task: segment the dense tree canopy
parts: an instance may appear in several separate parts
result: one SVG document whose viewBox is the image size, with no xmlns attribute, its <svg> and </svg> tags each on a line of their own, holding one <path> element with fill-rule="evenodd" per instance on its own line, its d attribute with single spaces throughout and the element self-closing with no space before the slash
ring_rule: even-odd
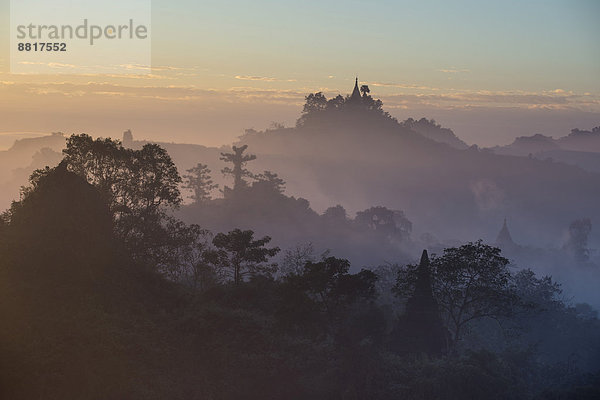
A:
<svg viewBox="0 0 600 400">
<path fill-rule="evenodd" d="M 69 170 L 77 174 L 96 187 L 106 201 L 113 215 L 116 231 L 138 258 L 164 257 L 165 245 L 172 236 L 165 225 L 177 224 L 173 221 L 169 221 L 168 211 L 179 206 L 182 200 L 179 189 L 181 179 L 175 165 L 166 151 L 156 144 L 146 144 L 139 150 L 125 149 L 119 141 L 99 138 L 94 140 L 90 136 L 84 134 L 71 136 L 64 151 L 64 162 Z"/>
<path fill-rule="evenodd" d="M 396 236 L 406 238 L 409 236 L 412 230 L 412 223 L 407 219 L 402 211 L 395 210 L 391 210 L 385 207 L 377 206 L 357 213 L 355 220 L 356 225 L 361 228 L 373 231 L 385 236 Z"/>
<path fill-rule="evenodd" d="M 234 179 L 234 184 L 233 189 L 234 193 L 239 193 L 244 188 L 248 186 L 247 181 L 243 178 L 253 178 L 254 176 L 250 171 L 245 168 L 245 166 L 248 162 L 256 159 L 256 156 L 251 154 L 243 154 L 248 147 L 247 144 L 239 147 L 234 146 L 232 147 L 233 153 L 221 153 L 221 160 L 232 164 L 232 167 L 226 167 L 222 169 L 222 174 L 232 176 Z"/>
<path fill-rule="evenodd" d="M 351 114 L 365 116 L 371 115 L 377 117 L 383 117 L 391 120 L 393 119 L 388 113 L 383 110 L 383 103 L 380 99 L 375 100 L 370 94 L 370 88 L 366 85 L 362 85 L 360 89 L 362 96 L 359 96 L 358 101 L 353 101 L 350 96 L 344 97 L 341 95 L 328 99 L 322 92 L 312 93 L 305 97 L 305 103 L 303 108 L 301 117 L 297 120 L 297 126 L 303 126 L 315 121 L 322 121 L 328 118 L 333 118 L 340 113 Z"/>
<path fill-rule="evenodd" d="M 537 277 L 530 269 L 511 273 L 501 251 L 480 241 L 446 249 L 430 259 L 424 250 L 419 264 L 352 269 L 349 260 L 331 256 L 329 250 L 316 257 L 315 249 L 328 249 L 321 243 L 306 242 L 284 252 L 281 273 L 277 275 L 278 247 L 270 247 L 272 238 L 248 229 L 232 229 L 214 235 L 202 225 L 187 225 L 169 213 L 180 204 L 178 173 L 165 150 L 153 145 L 137 150 L 124 149 L 119 142 L 81 135 L 70 138 L 63 162 L 57 167 L 35 171 L 21 197 L 0 219 L 0 320 L 9 322 L 0 325 L 0 397 L 10 399 L 121 399 L 282 399 L 536 399 L 598 398 L 600 394 L 600 322 L 596 311 L 587 304 L 571 305 L 562 298 L 560 286 L 550 277 Z M 401 212 L 374 206 L 349 219 L 343 206 L 332 207 L 320 215 L 309 209 L 308 201 L 285 196 L 282 179 L 266 170 L 236 198 L 208 199 L 186 207 L 211 217 L 252 226 L 275 214 L 279 219 L 283 234 L 299 228 L 298 221 L 337 238 L 397 246 L 408 242 L 412 225 Z M 200 163 L 197 177 L 208 171 Z M 256 219 L 240 219 L 255 211 Z M 394 298 L 389 277 L 395 279 Z M 239 151 L 243 168 L 245 148 Z"/>
<path fill-rule="evenodd" d="M 280 249 L 276 247 L 270 248 L 264 247 L 272 240 L 268 236 L 255 240 L 253 231 L 247 230 L 243 231 L 238 228 L 226 234 L 222 233 L 217 234 L 213 239 L 213 243 L 216 249 L 209 256 L 213 263 L 224 272 L 223 273 L 238 286 L 248 276 L 255 276 L 261 274 L 269 275 L 273 273 L 278 269 L 276 263 L 269 263 L 269 259 L 277 254 Z"/>
<path fill-rule="evenodd" d="M 431 261 L 432 284 L 436 300 L 445 318 L 445 323 L 452 334 L 452 338 L 455 343 L 460 341 L 463 331 L 471 321 L 487 317 L 493 318 L 509 315 L 512 311 L 516 298 L 511 287 L 511 275 L 508 269 L 509 261 L 500 255 L 500 249 L 494 248 L 479 241 L 456 248 L 445 249 L 442 256 L 434 256 Z M 400 271 L 397 283 L 396 290 L 399 294 L 409 289 L 417 280 L 419 269 L 410 265 L 408 268 Z"/>
<path fill-rule="evenodd" d="M 210 175 L 211 171 L 206 164 L 199 163 L 194 167 L 187 170 L 188 174 L 184 175 L 184 188 L 188 189 L 192 191 L 191 199 L 197 202 L 203 202 L 211 199 L 211 192 L 219 186 L 214 183 Z"/>
<path fill-rule="evenodd" d="M 367 300 L 375 298 L 376 294 L 375 285 L 376 278 L 375 274 L 368 270 L 363 270 L 354 275 L 349 273 L 350 263 L 346 260 L 333 257 L 328 257 L 318 262 L 306 262 L 304 269 L 300 275 L 294 275 L 290 277 L 296 285 L 304 290 L 323 307 L 323 310 L 330 313 L 346 304 L 362 299 Z"/>
</svg>

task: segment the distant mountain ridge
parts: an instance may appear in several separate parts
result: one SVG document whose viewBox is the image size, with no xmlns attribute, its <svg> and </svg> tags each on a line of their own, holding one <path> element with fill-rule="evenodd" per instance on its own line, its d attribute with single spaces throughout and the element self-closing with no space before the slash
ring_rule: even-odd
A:
<svg viewBox="0 0 600 400">
<path fill-rule="evenodd" d="M 56 132 L 45 136 L 17 139 L 9 149 L 5 150 L 0 150 L 0 208 L 2 211 L 10 206 L 12 200 L 18 199 L 20 187 L 26 184 L 29 176 L 35 169 L 42 168 L 47 165 L 54 166 L 59 162 L 62 156 L 61 152 L 65 145 L 66 138 L 61 132 Z"/>
<path fill-rule="evenodd" d="M 404 211 L 416 230 L 446 239 L 473 240 L 481 237 L 493 240 L 499 221 L 509 216 L 520 236 L 537 245 L 559 246 L 564 230 L 573 219 L 586 216 L 595 221 L 600 220 L 597 206 L 600 202 L 600 175 L 550 160 L 504 155 L 473 147 L 458 149 L 431 139 L 410 129 L 404 124 L 373 112 L 353 108 L 346 111 L 339 109 L 328 111 L 320 109 L 312 116 L 312 122 L 292 128 L 282 128 L 258 132 L 252 131 L 240 138 L 239 144 L 248 144 L 250 152 L 257 154 L 258 158 L 251 167 L 260 170 L 268 169 L 276 172 L 287 181 L 290 194 L 306 197 L 317 210 L 339 203 L 351 211 L 359 210 L 371 205 L 380 205 Z M 532 142 L 542 141 L 549 145 L 546 149 L 556 148 L 546 137 L 536 137 Z M 600 242 L 598 233 L 593 240 Z"/>
<path fill-rule="evenodd" d="M 529 136 L 518 137 L 509 145 L 490 148 L 491 151 L 497 154 L 519 156 L 531 156 L 542 160 L 548 158 L 568 164 L 575 165 L 592 172 L 600 172 L 600 126 L 594 128 L 590 131 L 576 129 L 572 129 L 569 135 L 555 139 L 553 137 L 536 134 Z"/>
<path fill-rule="evenodd" d="M 598 126 L 589 131 L 577 129 L 572 129 L 570 134 L 557 140 L 562 148 L 566 150 L 579 151 L 588 151 L 600 153 L 600 126 Z"/>
<path fill-rule="evenodd" d="M 438 124 L 433 119 L 429 120 L 425 118 L 421 118 L 420 120 L 414 120 L 413 118 L 409 118 L 401 122 L 400 125 L 412 130 L 424 136 L 437 142 L 444 143 L 456 149 L 465 149 L 469 147 L 466 143 L 456 136 L 454 132 L 449 128 L 445 128 Z"/>
<path fill-rule="evenodd" d="M 426 119 L 399 122 L 382 110 L 381 104 L 364 94 L 349 102 L 340 96 L 330 100 L 313 95 L 314 102 L 303 112 L 302 123 L 292 128 L 275 127 L 261 132 L 250 130 L 239 139 L 239 144 L 249 144 L 249 151 L 259 157 L 248 166 L 255 174 L 267 170 L 278 173 L 287 183 L 287 191 L 290 195 L 308 198 L 314 210 L 322 210 L 340 203 L 352 213 L 373 206 L 383 206 L 404 211 L 409 219 L 415 223 L 415 234 L 432 234 L 441 239 L 469 240 L 488 237 L 492 241 L 502 217 L 510 217 L 516 233 L 537 245 L 559 244 L 563 232 L 572 220 L 584 217 L 599 222 L 600 175 L 552 161 L 546 157 L 523 157 L 525 148 L 542 150 L 548 154 L 567 151 L 560 146 L 575 146 L 597 140 L 598 128 L 591 131 L 574 130 L 568 139 L 557 140 L 540 135 L 516 140 L 513 148 L 485 150 L 467 146 L 452 131 Z M 199 162 L 209 165 L 216 183 L 226 183 L 220 171 L 224 164 L 218 159 L 223 148 L 159 142 L 171 154 L 181 174 Z M 24 140 L 14 147 L 31 149 L 48 141 L 64 144 L 64 136 Z M 128 147 L 141 147 L 146 141 L 136 141 L 130 133 L 123 140 Z M 11 200 L 18 194 L 18 186 L 13 178 L 11 192 Z M 588 152 L 590 165 L 594 165 L 596 153 Z M 592 240 L 600 244 L 600 235 L 593 230 Z M 18 185 L 25 184 L 26 176 L 24 169 Z M 505 154 L 519 149 L 519 157 Z M 577 150 L 574 157 L 584 154 Z"/>
</svg>

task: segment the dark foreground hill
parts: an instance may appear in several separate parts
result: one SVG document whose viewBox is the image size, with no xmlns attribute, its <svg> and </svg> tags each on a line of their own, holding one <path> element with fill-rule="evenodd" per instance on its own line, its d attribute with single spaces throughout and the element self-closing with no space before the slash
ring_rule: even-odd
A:
<svg viewBox="0 0 600 400">
<path fill-rule="evenodd" d="M 205 245 L 196 241 L 172 244 L 167 236 L 157 244 L 170 247 L 176 259 L 165 261 L 161 253 L 150 252 L 146 258 L 137 256 L 156 232 L 151 208 L 127 218 L 120 197 L 109 198 L 106 185 L 89 176 L 109 177 L 110 166 L 122 161 L 120 153 L 138 159 L 157 147 L 150 146 L 137 153 L 127 153 L 117 143 L 96 141 L 102 151 L 112 147 L 116 152 L 82 152 L 83 165 L 72 145 L 92 143 L 90 137 L 71 137 L 71 151 L 58 167 L 36 173 L 22 198 L 0 217 L 0 319 L 6 323 L 0 324 L 0 398 L 7 399 L 312 399 L 528 399 L 561 399 L 598 398 L 599 390 L 598 362 L 600 321 L 589 305 L 568 306 L 559 298 L 560 288 L 549 278 L 538 278 L 528 270 L 512 274 L 499 250 L 479 242 L 452 249 L 430 262 L 424 251 L 419 265 L 395 270 L 392 293 L 376 284 L 384 276 L 366 270 L 350 275 L 348 261 L 327 256 L 275 281 L 266 268 L 243 280 L 232 281 L 223 273 L 240 264 L 262 262 L 254 256 L 268 241 L 257 241 L 250 251 L 237 241 L 226 252 L 215 236 L 214 245 L 224 251 L 204 253 Z M 210 286 L 194 286 L 174 272 L 179 262 L 214 275 Z M 453 307 L 442 313 L 435 304 L 447 304 L 442 281 L 449 286 L 451 296 L 468 296 L 470 307 L 452 323 L 447 317 L 459 310 Z M 449 267 L 456 255 L 467 262 L 457 272 L 482 271 L 472 284 L 457 278 Z M 157 177 L 151 174 L 144 180 L 131 180 L 125 187 L 134 200 Z M 185 250 L 189 245 L 204 254 L 196 258 Z M 160 222 L 176 222 L 154 209 Z M 146 198 L 156 200 L 163 195 L 162 187 Z M 168 232 L 178 233 L 183 226 L 175 223 Z M 106 162 L 97 169 L 97 154 Z M 460 332 L 457 321 L 470 327 Z M 231 232 L 220 239 L 240 237 Z M 484 318 L 483 311 L 499 320 Z"/>
</svg>

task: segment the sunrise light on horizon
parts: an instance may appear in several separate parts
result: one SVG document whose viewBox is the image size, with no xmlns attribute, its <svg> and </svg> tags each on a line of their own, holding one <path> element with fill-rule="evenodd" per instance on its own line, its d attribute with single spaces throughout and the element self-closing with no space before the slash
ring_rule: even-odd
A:
<svg viewBox="0 0 600 400">
<path fill-rule="evenodd" d="M 573 120 L 590 129 L 600 116 L 600 30 L 596 20 L 600 10 L 598 1 L 460 2 L 335 1 L 319 2 L 237 1 L 217 3 L 152 1 L 152 73 L 131 75 L 123 73 L 27 75 L 11 74 L 8 51 L 0 53 L 0 98 L 3 121 L 2 134 L 24 131 L 46 133 L 59 130 L 67 133 L 88 132 L 94 135 L 117 136 L 128 127 L 146 139 L 219 145 L 230 143 L 247 128 L 263 129 L 273 122 L 294 125 L 307 93 L 321 91 L 327 95 L 348 94 L 356 77 L 383 100 L 385 109 L 398 119 L 429 117 L 451 128 L 466 142 L 487 146 L 510 143 L 515 137 L 537 133 L 558 136 L 569 132 Z M 0 42 L 8 43 L 9 0 L 0 1 L 0 10 L 3 20 L 0 29 Z M 68 66 L 56 64 L 52 67 L 63 74 Z M 139 66 L 120 65 L 121 71 L 134 70 Z"/>
</svg>

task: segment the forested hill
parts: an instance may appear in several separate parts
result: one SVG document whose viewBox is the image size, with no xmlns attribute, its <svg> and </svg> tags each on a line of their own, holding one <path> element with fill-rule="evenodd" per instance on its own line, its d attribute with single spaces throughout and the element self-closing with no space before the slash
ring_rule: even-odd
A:
<svg viewBox="0 0 600 400">
<path fill-rule="evenodd" d="M 494 239 L 504 217 L 509 217 L 520 241 L 531 244 L 559 246 L 565 230 L 573 219 L 585 217 L 597 222 L 599 215 L 597 206 L 600 202 L 600 175 L 560 163 L 523 157 L 497 155 L 474 146 L 461 150 L 424 137 L 389 116 L 382 108 L 348 104 L 332 105 L 330 100 L 315 101 L 316 95 L 307 96 L 307 103 L 296 127 L 274 129 L 258 132 L 252 130 L 240 138 L 240 144 L 246 144 L 258 157 L 253 166 L 256 170 L 273 170 L 286 180 L 289 194 L 305 196 L 318 211 L 339 203 L 352 212 L 376 204 L 402 210 L 422 231 L 446 238 L 468 240 L 479 237 Z M 596 231 L 591 238 L 595 244 L 600 243 L 600 235 Z"/>
<path fill-rule="evenodd" d="M 152 143 L 134 151 L 110 139 L 72 135 L 59 166 L 35 171 L 19 199 L 0 215 L 0 319 L 8 323 L 0 324 L 0 398 L 5 399 L 401 399 L 418 400 L 441 399 L 591 399 L 599 396 L 600 328 L 597 311 L 588 304 L 567 304 L 559 283 L 549 276 L 537 277 L 533 270 L 515 270 L 500 249 L 478 241 L 444 249 L 438 257 L 423 250 L 419 264 L 404 263 L 353 272 L 344 252 L 315 254 L 311 245 L 284 251 L 274 244 L 280 231 L 299 229 L 283 219 L 273 239 L 248 229 L 206 230 L 210 214 L 232 217 L 235 224 L 251 211 L 284 217 L 293 212 L 315 223 L 307 227 L 325 237 L 356 239 L 369 259 L 376 260 L 386 246 L 405 242 L 412 226 L 401 214 L 374 207 L 349 220 L 339 205 L 320 216 L 309 209 L 306 201 L 283 195 L 283 181 L 274 173 L 253 174 L 244 167 L 255 158 L 243 145 L 221 155 L 226 175 L 233 176 L 233 188 L 223 187 L 223 198 L 210 198 L 214 186 L 206 166 L 200 163 L 183 180 L 165 148 Z M 183 202 L 179 184 L 194 189 L 194 204 L 186 209 L 197 214 L 202 226 L 184 223 L 171 214 Z M 279 264 L 275 258 L 281 250 L 284 256 Z"/>
<path fill-rule="evenodd" d="M 248 144 L 249 152 L 258 156 L 249 168 L 256 173 L 266 170 L 275 172 L 286 181 L 286 194 L 308 199 L 312 208 L 319 212 L 339 203 L 351 214 L 375 205 L 402 210 L 415 226 L 414 236 L 430 234 L 441 240 L 454 239 L 464 241 L 479 238 L 494 239 L 503 219 L 508 217 L 517 242 L 539 246 L 560 247 L 569 225 L 574 219 L 589 218 L 594 225 L 598 221 L 599 185 L 600 175 L 545 158 L 494 154 L 490 150 L 468 147 L 451 131 L 432 121 L 424 119 L 398 122 L 384 111 L 382 103 L 367 96 L 362 102 L 353 104 L 341 96 L 329 100 L 320 94 L 309 95 L 296 127 L 290 128 L 278 127 L 261 131 L 249 130 L 239 139 L 239 144 Z M 20 144 L 19 157 L 24 159 L 19 170 L 5 169 L 0 183 L 3 194 L 0 199 L 5 208 L 18 196 L 18 188 L 26 183 L 26 177 L 33 169 L 55 164 L 60 158 L 59 147 L 37 151 L 48 144 L 41 139 L 28 140 L 25 150 Z M 212 170 L 215 182 L 221 185 L 228 183 L 219 172 L 223 166 L 219 158 L 222 149 L 189 144 L 159 143 L 171 154 L 181 174 L 201 161 Z M 126 147 L 141 148 L 146 142 L 133 139 L 132 134 L 126 134 L 123 141 Z M 590 239 L 592 248 L 600 246 L 600 231 L 593 228 Z M 53 142 L 64 143 L 64 137 L 54 135 Z M 5 153 L 7 157 L 16 152 L 16 147 Z"/>
</svg>

